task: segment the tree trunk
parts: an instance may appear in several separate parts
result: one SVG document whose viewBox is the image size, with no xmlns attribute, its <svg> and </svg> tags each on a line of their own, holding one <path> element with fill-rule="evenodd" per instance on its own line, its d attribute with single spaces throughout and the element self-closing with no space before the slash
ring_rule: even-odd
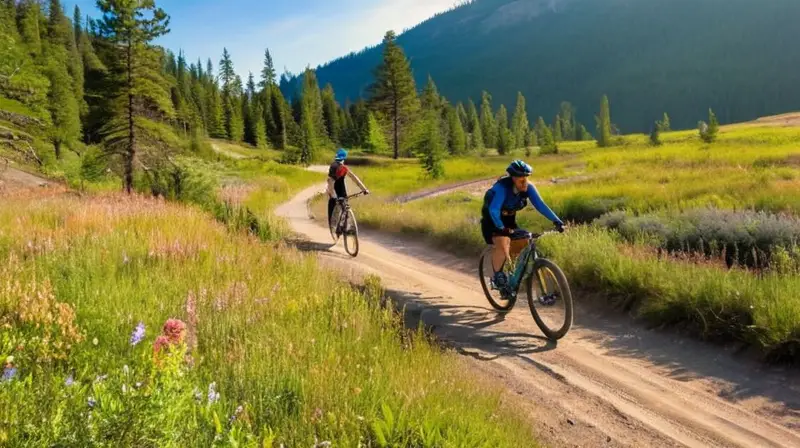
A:
<svg viewBox="0 0 800 448">
<path fill-rule="evenodd" d="M 133 167 L 135 154 L 134 115 L 134 99 L 133 88 L 132 65 L 132 44 L 128 39 L 127 52 L 127 78 L 128 100 L 128 146 L 125 161 L 125 179 L 124 179 L 126 191 L 129 195 L 132 191 L 133 177 Z"/>
<path fill-rule="evenodd" d="M 399 158 L 399 113 L 398 100 L 396 94 L 393 103 L 393 136 L 394 156 L 393 156 L 395 160 Z"/>
<path fill-rule="evenodd" d="M 61 149 L 61 141 L 57 140 L 53 142 L 55 155 L 56 159 L 59 160 L 62 158 Z"/>
</svg>

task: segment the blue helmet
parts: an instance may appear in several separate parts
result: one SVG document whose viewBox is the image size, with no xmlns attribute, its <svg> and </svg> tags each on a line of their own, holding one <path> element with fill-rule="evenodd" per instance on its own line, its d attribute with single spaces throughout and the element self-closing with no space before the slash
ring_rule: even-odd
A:
<svg viewBox="0 0 800 448">
<path fill-rule="evenodd" d="M 532 167 L 528 164 L 521 160 L 514 160 L 509 166 L 506 171 L 510 176 L 515 177 L 526 177 L 531 175 L 533 171 Z"/>
<path fill-rule="evenodd" d="M 348 153 L 345 149 L 341 148 L 337 151 L 334 160 L 338 162 L 344 161 L 347 157 Z"/>
</svg>

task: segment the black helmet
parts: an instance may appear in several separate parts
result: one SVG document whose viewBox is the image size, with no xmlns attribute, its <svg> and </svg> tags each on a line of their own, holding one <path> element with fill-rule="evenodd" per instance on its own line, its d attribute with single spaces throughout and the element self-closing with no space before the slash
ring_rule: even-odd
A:
<svg viewBox="0 0 800 448">
<path fill-rule="evenodd" d="M 528 164 L 521 160 L 514 160 L 509 166 L 506 171 L 510 176 L 515 177 L 526 177 L 531 175 L 533 171 L 532 167 Z"/>
</svg>

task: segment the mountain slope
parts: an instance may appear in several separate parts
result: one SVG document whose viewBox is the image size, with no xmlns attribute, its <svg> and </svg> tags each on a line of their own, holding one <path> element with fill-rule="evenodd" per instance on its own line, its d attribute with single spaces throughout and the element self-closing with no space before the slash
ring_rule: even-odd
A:
<svg viewBox="0 0 800 448">
<path fill-rule="evenodd" d="M 694 127 L 712 106 L 722 122 L 740 121 L 800 108 L 800 94 L 795 75 L 800 69 L 800 52 L 793 47 L 800 39 L 800 29 L 795 22 L 800 15 L 800 2 L 789 0 L 752 1 L 748 0 L 477 0 L 434 17 L 401 35 L 398 40 L 409 56 L 419 85 L 431 73 L 441 92 L 452 101 L 478 100 L 482 89 L 492 93 L 495 107 L 502 103 L 512 108 L 517 90 L 527 96 L 529 115 L 552 119 L 561 101 L 571 101 L 578 109 L 578 119 L 590 125 L 602 95 L 609 94 L 614 119 L 623 131 L 648 130 L 655 119 L 667 110 L 675 127 Z M 372 79 L 372 70 L 380 60 L 381 47 L 373 47 L 326 64 L 317 70 L 320 83 L 332 82 L 341 101 L 362 96 Z M 291 94 L 292 86 L 285 83 L 286 93 Z"/>
</svg>

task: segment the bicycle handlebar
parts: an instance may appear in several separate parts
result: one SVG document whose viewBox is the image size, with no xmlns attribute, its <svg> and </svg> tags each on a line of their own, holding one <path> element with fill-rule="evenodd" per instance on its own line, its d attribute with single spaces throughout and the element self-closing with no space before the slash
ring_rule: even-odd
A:
<svg viewBox="0 0 800 448">
<path fill-rule="evenodd" d="M 337 201 L 349 200 L 350 199 L 367 194 L 363 191 L 358 193 L 344 197 L 337 198 Z"/>
</svg>

